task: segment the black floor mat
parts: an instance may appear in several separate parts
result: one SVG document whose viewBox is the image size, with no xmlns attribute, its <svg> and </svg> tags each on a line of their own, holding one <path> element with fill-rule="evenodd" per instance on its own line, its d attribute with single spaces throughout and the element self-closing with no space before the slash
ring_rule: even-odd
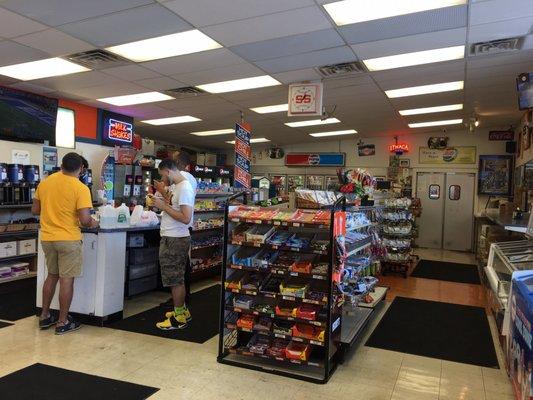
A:
<svg viewBox="0 0 533 400">
<path fill-rule="evenodd" d="M 5 327 L 12 326 L 13 324 L 6 322 L 0 321 L 0 329 Z"/>
<path fill-rule="evenodd" d="M 8 375 L 0 378 L 0 391 L 2 400 L 47 400 L 51 399 L 58 400 L 100 400 L 104 399 L 123 400 L 145 400 L 160 389 L 82 373 L 37 363 Z"/>
<path fill-rule="evenodd" d="M 0 284 L 0 319 L 4 320 L 13 321 L 23 318 L 36 315 L 36 278 L 29 278 L 16 281 L 4 283 Z"/>
<path fill-rule="evenodd" d="M 203 343 L 219 333 L 220 285 L 215 285 L 198 292 L 192 294 L 189 306 L 192 316 L 192 320 L 184 330 L 177 330 L 163 331 L 158 329 L 155 324 L 163 320 L 165 312 L 171 310 L 171 308 L 163 306 L 156 307 L 113 323 L 106 325 L 110 328 L 145 334 L 172 339 L 180 340 L 197 343 Z"/>
<path fill-rule="evenodd" d="M 366 343 L 367 346 L 380 348 L 388 350 L 493 368 L 499 368 L 485 308 L 422 300 L 400 297 L 396 297 Z"/>
<path fill-rule="evenodd" d="M 411 276 L 414 277 L 439 280 L 461 283 L 476 284 L 480 284 L 480 280 L 477 266 L 470 264 L 464 264 L 448 262 L 428 260 L 423 260 L 419 261 Z"/>
</svg>

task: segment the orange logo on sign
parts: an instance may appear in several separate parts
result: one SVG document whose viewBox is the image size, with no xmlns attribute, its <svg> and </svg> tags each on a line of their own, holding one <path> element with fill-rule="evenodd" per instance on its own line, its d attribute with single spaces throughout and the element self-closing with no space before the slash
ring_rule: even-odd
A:
<svg viewBox="0 0 533 400">
<path fill-rule="evenodd" d="M 109 139 L 129 143 L 131 143 L 133 138 L 133 124 L 113 119 L 109 119 L 109 123 L 108 136 Z"/>
</svg>

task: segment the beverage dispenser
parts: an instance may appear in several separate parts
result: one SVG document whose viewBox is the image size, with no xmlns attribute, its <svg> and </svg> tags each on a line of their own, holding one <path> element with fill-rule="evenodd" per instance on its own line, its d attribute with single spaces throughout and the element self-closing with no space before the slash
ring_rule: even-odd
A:
<svg viewBox="0 0 533 400">
<path fill-rule="evenodd" d="M 7 169 L 7 173 L 9 182 L 7 187 L 6 194 L 7 200 L 6 204 L 20 204 L 21 200 L 21 185 L 24 179 L 23 172 L 23 164 L 8 164 Z"/>
<path fill-rule="evenodd" d="M 6 190 L 8 186 L 8 181 L 9 183 L 7 172 L 7 164 L 3 163 L 0 163 L 0 204 L 7 204 Z"/>
<path fill-rule="evenodd" d="M 24 204 L 32 203 L 35 193 L 37 187 L 40 181 L 40 171 L 38 165 L 25 165 L 23 168 L 23 180 L 20 184 L 20 189 L 19 187 L 20 195 L 20 202 Z"/>
</svg>

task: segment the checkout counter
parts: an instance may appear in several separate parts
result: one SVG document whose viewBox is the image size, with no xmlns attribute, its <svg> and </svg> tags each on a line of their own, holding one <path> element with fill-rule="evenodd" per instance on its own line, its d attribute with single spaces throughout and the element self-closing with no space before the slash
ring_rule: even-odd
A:
<svg viewBox="0 0 533 400">
<path fill-rule="evenodd" d="M 83 237 L 83 269 L 82 276 L 76 279 L 73 300 L 69 311 L 83 322 L 95 324 L 102 326 L 106 321 L 121 320 L 124 306 L 125 291 L 128 287 L 129 276 L 127 255 L 128 247 L 128 239 L 133 234 L 149 234 L 159 237 L 159 225 L 149 227 L 136 227 L 105 229 L 82 229 Z M 47 274 L 44 254 L 39 236 L 38 247 L 37 278 L 37 307 L 42 308 L 42 287 Z M 156 264 L 155 274 L 140 278 L 147 282 L 154 282 L 157 286 L 157 252 L 151 252 L 156 259 L 150 260 Z M 59 309 L 58 288 L 51 304 L 51 309 Z"/>
</svg>

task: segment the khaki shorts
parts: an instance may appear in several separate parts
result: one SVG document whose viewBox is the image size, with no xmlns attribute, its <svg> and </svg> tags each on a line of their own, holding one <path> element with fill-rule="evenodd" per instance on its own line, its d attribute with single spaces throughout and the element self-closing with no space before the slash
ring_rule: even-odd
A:
<svg viewBox="0 0 533 400">
<path fill-rule="evenodd" d="M 191 242 L 190 236 L 178 238 L 174 237 L 161 237 L 159 252 L 159 259 L 161 270 L 162 283 L 164 287 L 170 287 L 184 284 L 184 277 L 189 257 Z"/>
<path fill-rule="evenodd" d="M 48 273 L 55 275 L 58 275 L 63 278 L 75 278 L 80 276 L 82 272 L 83 256 L 82 245 L 82 241 L 42 241 L 41 243 L 45 256 Z"/>
</svg>

